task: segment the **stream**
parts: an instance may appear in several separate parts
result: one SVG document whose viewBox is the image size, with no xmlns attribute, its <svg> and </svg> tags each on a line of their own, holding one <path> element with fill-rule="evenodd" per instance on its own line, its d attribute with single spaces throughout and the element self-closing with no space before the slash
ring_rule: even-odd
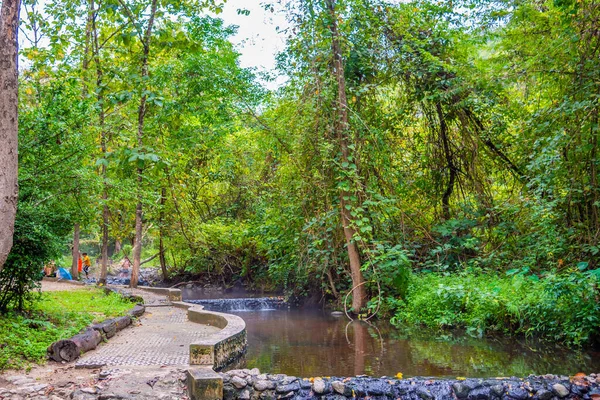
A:
<svg viewBox="0 0 600 400">
<path fill-rule="evenodd" d="M 262 371 L 305 377 L 316 376 L 350 376 L 366 374 L 372 376 L 393 376 L 400 371 L 405 376 L 458 377 L 524 377 L 530 374 L 557 374 L 572 375 L 578 372 L 592 373 L 600 371 L 600 351 L 589 349 L 571 349 L 556 345 L 529 340 L 501 337 L 474 338 L 463 333 L 430 331 L 420 328 L 397 328 L 385 321 L 367 323 L 360 321 L 350 321 L 344 316 L 334 316 L 326 311 L 288 308 L 277 298 L 256 298 L 215 300 L 197 300 L 207 296 L 193 291 L 185 291 L 184 298 L 204 305 L 207 310 L 220 311 L 238 315 L 247 323 L 248 349 L 246 357 L 233 367 L 238 368 L 258 368 Z"/>
</svg>

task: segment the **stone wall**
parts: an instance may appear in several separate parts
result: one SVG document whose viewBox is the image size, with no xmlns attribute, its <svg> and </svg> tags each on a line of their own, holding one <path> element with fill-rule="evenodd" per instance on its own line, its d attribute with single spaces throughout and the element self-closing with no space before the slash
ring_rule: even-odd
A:
<svg viewBox="0 0 600 400">
<path fill-rule="evenodd" d="M 524 379 L 512 378 L 470 379 L 437 379 L 417 378 L 403 379 L 359 377 L 347 378 L 337 378 L 333 377 L 301 379 L 284 375 L 261 374 L 258 369 L 231 370 L 220 374 L 223 380 L 223 400 L 316 399 L 341 400 L 348 398 L 427 400 L 465 399 L 470 400 L 503 399 L 509 400 L 520 399 L 546 400 L 569 399 L 596 400 L 600 399 L 600 375 L 578 376 L 573 378 L 552 375 L 538 376 L 531 376 Z"/>
<path fill-rule="evenodd" d="M 203 310 L 202 306 L 189 304 L 184 302 L 173 302 L 175 306 L 187 308 L 189 321 L 196 323 L 218 327 L 222 330 L 208 337 L 200 339 L 190 345 L 190 365 L 209 366 L 218 371 L 243 355 L 246 350 L 247 341 L 246 326 L 244 320 L 238 316 L 227 314 Z"/>
<path fill-rule="evenodd" d="M 245 354 L 247 346 L 247 338 L 246 329 L 243 330 L 228 337 L 228 338 L 217 343 L 214 348 L 215 358 L 213 368 L 218 371 L 234 362 L 235 361 Z"/>
</svg>

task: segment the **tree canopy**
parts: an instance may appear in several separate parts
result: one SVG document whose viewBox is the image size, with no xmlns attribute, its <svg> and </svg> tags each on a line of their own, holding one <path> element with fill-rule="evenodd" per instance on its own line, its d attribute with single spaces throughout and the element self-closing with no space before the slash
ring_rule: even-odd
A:
<svg viewBox="0 0 600 400">
<path fill-rule="evenodd" d="M 393 315 L 406 297 L 413 274 L 515 276 L 537 282 L 560 276 L 600 277 L 600 188 L 598 181 L 600 74 L 600 4 L 595 0 L 511 1 L 475 0 L 412 0 L 404 2 L 377 0 L 290 0 L 264 5 L 287 16 L 286 47 L 277 57 L 278 71 L 289 79 L 277 90 L 268 90 L 254 70 L 240 67 L 240 50 L 229 41 L 236 29 L 217 18 L 223 4 L 215 1 L 101 0 L 44 2 L 25 0 L 22 28 L 30 40 L 20 53 L 27 61 L 20 74 L 19 143 L 20 196 L 16 243 L 34 234 L 51 237 L 37 253 L 39 263 L 67 253 L 73 224 L 79 223 L 103 263 L 102 277 L 106 278 L 106 263 L 125 243 L 133 247 L 135 271 L 143 255 L 158 254 L 164 277 L 196 277 L 228 285 L 240 280 L 252 287 L 320 298 L 346 305 L 367 317 L 379 312 Z"/>
</svg>

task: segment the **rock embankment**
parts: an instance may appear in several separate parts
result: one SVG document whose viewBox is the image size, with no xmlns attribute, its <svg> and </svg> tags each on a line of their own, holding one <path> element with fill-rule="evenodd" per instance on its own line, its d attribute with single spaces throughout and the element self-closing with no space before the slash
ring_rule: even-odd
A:
<svg viewBox="0 0 600 400">
<path fill-rule="evenodd" d="M 348 378 L 329 377 L 309 378 L 299 378 L 283 375 L 261 374 L 258 369 L 231 370 L 221 374 L 223 381 L 224 400 L 315 399 L 341 400 L 348 398 L 427 400 L 438 400 L 459 399 L 474 400 L 501 399 L 512 400 L 519 399 L 550 400 L 563 399 L 600 400 L 600 375 L 593 374 L 589 375 L 578 374 L 574 377 L 548 375 L 540 376 L 530 376 L 524 379 L 514 378 L 470 379 L 439 379 L 417 378 L 404 379 L 388 378 L 374 378 L 363 376 Z"/>
</svg>

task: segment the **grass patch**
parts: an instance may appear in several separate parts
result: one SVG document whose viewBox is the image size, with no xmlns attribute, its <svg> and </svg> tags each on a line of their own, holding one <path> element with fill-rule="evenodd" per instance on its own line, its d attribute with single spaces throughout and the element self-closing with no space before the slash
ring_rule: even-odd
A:
<svg viewBox="0 0 600 400">
<path fill-rule="evenodd" d="M 125 314 L 133 305 L 116 294 L 112 293 L 107 295 L 99 289 L 90 289 L 85 290 L 50 292 L 44 292 L 28 311 L 22 314 L 10 313 L 6 315 L 0 315 L 0 370 L 21 368 L 26 367 L 33 363 L 40 363 L 44 361 L 47 347 L 55 341 L 73 336 L 89 325 L 110 318 Z"/>
</svg>

